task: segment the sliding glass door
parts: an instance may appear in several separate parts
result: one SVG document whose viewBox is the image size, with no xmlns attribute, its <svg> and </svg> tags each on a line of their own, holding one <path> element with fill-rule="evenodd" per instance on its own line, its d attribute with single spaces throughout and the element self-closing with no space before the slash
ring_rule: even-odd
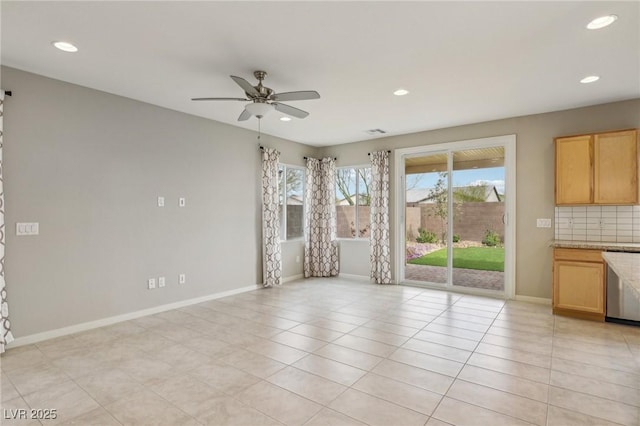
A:
<svg viewBox="0 0 640 426">
<path fill-rule="evenodd" d="M 405 276 L 407 280 L 445 285 L 448 281 L 448 253 L 446 249 L 448 224 L 447 209 L 449 193 L 449 188 L 447 176 L 448 164 L 448 152 L 438 152 L 434 153 L 410 155 L 405 158 L 405 221 L 404 230 L 406 238 L 405 243 Z"/>
<path fill-rule="evenodd" d="M 504 146 L 481 148 L 456 151 L 452 152 L 453 161 L 452 182 L 453 206 L 452 211 L 453 227 L 451 239 L 452 245 L 452 285 L 457 286 L 499 291 L 504 292 L 504 275 L 505 195 Z"/>
<path fill-rule="evenodd" d="M 514 216 L 515 203 L 508 197 L 514 197 L 515 190 L 515 137 L 510 136 L 407 149 L 396 151 L 401 195 L 398 199 L 399 233 L 399 246 L 404 249 L 402 255 L 397 258 L 400 282 L 480 293 L 496 293 L 509 296 L 513 294 L 513 228 L 507 220 L 510 214 Z"/>
</svg>

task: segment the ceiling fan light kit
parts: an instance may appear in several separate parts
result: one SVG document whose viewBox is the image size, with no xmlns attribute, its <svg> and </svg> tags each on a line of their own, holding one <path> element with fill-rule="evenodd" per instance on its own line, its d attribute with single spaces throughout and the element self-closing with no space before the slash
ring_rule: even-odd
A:
<svg viewBox="0 0 640 426">
<path fill-rule="evenodd" d="M 275 109 L 274 105 L 263 102 L 254 102 L 256 103 L 251 103 L 245 106 L 245 110 L 249 112 L 252 115 L 260 119 L 270 112 Z"/>
<path fill-rule="evenodd" d="M 192 98 L 193 101 L 250 101 L 238 118 L 238 122 L 248 120 L 252 115 L 260 119 L 270 112 L 274 109 L 289 116 L 297 118 L 303 118 L 308 117 L 309 113 L 300 109 L 281 103 L 281 101 L 291 101 L 319 99 L 321 95 L 316 91 L 300 91 L 277 93 L 274 90 L 263 85 L 263 81 L 268 74 L 264 71 L 254 71 L 254 77 L 259 81 L 256 86 L 251 85 L 248 81 L 240 77 L 234 76 L 230 76 L 245 92 L 246 98 L 210 97 L 196 98 Z"/>
</svg>

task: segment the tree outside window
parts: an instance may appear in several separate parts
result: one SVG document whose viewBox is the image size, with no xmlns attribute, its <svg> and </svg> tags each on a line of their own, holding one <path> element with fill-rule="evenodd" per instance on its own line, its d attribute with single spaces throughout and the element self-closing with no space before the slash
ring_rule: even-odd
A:
<svg viewBox="0 0 640 426">
<path fill-rule="evenodd" d="M 337 238 L 368 238 L 370 235 L 370 197 L 371 169 L 368 167 L 349 167 L 336 169 L 336 202 Z"/>
<path fill-rule="evenodd" d="M 280 194 L 281 240 L 289 240 L 302 238 L 304 222 L 303 214 L 304 196 L 304 182 L 305 170 L 302 168 L 280 164 L 279 169 L 279 175 L 280 179 L 279 186 Z"/>
</svg>

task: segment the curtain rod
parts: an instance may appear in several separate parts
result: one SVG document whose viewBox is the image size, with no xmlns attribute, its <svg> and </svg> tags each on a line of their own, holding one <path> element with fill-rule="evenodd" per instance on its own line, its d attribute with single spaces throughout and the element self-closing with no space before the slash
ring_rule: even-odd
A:
<svg viewBox="0 0 640 426">
<path fill-rule="evenodd" d="M 309 157 L 305 156 L 302 158 L 305 160 L 309 159 Z M 337 161 L 337 157 L 333 157 L 334 161 Z"/>
<path fill-rule="evenodd" d="M 387 153 L 391 153 L 391 150 L 387 150 Z M 371 152 L 367 153 L 368 156 L 372 155 L 371 154 Z"/>
</svg>

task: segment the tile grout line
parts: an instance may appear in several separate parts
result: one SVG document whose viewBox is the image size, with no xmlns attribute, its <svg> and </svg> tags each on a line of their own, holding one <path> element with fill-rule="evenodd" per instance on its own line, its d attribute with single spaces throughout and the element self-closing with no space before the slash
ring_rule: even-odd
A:
<svg viewBox="0 0 640 426">
<path fill-rule="evenodd" d="M 533 402 L 542 403 L 541 401 L 533 399 L 527 396 L 519 395 L 512 392 L 502 390 L 489 385 L 485 385 L 472 382 L 456 377 L 455 380 L 459 380 L 496 390 L 500 392 L 518 397 L 527 399 Z M 459 400 L 445 394 L 447 397 L 467 404 L 474 405 L 483 409 L 495 412 L 495 413 L 523 421 L 528 422 L 527 420 L 520 418 L 494 410 L 493 409 L 481 406 L 465 401 Z M 488 332 L 498 318 L 499 315 L 503 313 L 508 301 L 505 300 L 505 302 L 498 313 L 496 315 L 491 324 L 484 333 L 483 338 L 478 342 L 478 346 L 489 333 Z M 545 403 L 547 410 L 545 420 L 545 424 L 548 417 L 548 412 L 549 402 L 547 396 L 547 401 Z M 499 373 L 529 381 L 529 379 L 523 378 L 506 373 L 497 372 Z M 532 365 L 527 363 L 507 359 L 507 361 L 515 362 L 515 363 L 527 365 Z M 479 368 L 484 370 L 493 371 L 482 367 L 476 367 L 465 362 L 464 366 L 470 365 L 472 367 Z M 475 348 L 471 355 L 476 353 Z M 550 383 L 546 383 L 547 389 Z M 538 366 L 533 365 L 535 367 L 542 368 Z M 550 371 L 552 369 L 546 368 Z"/>
<path fill-rule="evenodd" d="M 441 404 L 445 397 L 447 397 L 467 404 L 474 405 L 483 409 L 495 412 L 499 414 L 517 419 L 517 418 L 499 412 L 491 409 L 473 404 L 466 401 L 461 401 L 455 398 L 449 397 L 447 395 L 456 381 L 457 380 L 464 380 L 458 378 L 464 367 L 468 365 L 468 359 L 474 354 L 477 347 L 484 338 L 491 327 L 494 323 L 500 313 L 504 310 L 504 306 L 506 305 L 506 300 L 500 310 L 496 315 L 487 329 L 483 334 L 483 338 L 479 340 L 476 346 L 467 359 L 458 373 L 454 378 L 447 390 L 443 395 L 440 401 L 433 411 L 434 414 Z M 462 297 L 455 302 L 451 306 L 455 305 L 458 301 L 462 299 Z M 441 419 L 435 418 L 439 421 Z"/>
</svg>

